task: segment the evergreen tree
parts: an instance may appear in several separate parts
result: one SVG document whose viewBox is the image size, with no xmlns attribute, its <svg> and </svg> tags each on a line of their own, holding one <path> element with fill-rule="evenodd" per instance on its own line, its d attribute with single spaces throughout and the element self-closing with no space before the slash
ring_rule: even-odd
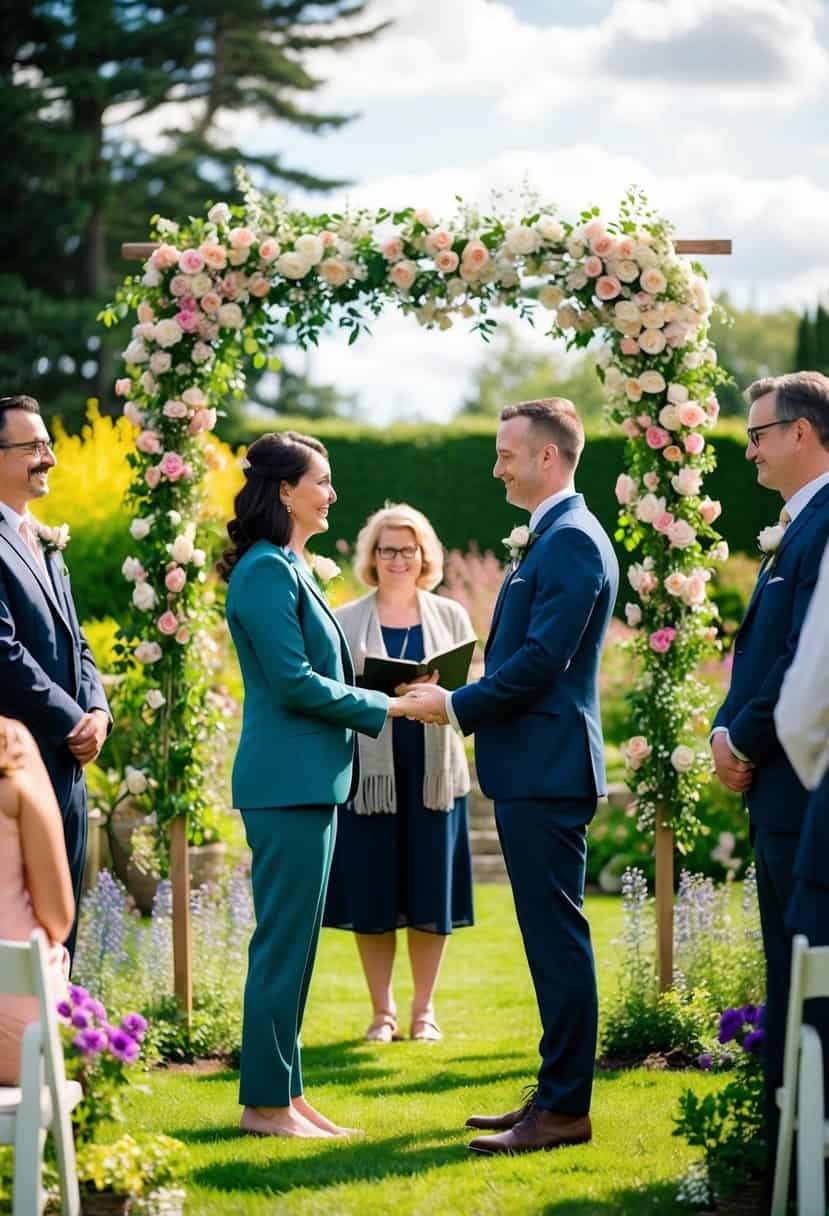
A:
<svg viewBox="0 0 829 1216">
<path fill-rule="evenodd" d="M 313 132 L 335 131 L 351 116 L 317 112 L 302 102 L 322 84 L 304 66 L 309 53 L 320 48 L 339 49 L 379 32 L 365 22 L 366 4 L 349 0 L 64 0 L 18 0 L 0 13 L 0 116 L 4 130 L 15 132 L 4 148 L 5 209 L 0 248 L 0 380 L 3 392 L 30 391 L 72 423 L 80 419 L 88 392 L 111 400 L 112 355 L 123 343 L 123 334 L 111 333 L 106 348 L 94 317 L 121 275 L 120 242 L 144 236 L 153 212 L 175 215 L 201 212 L 207 199 L 236 198 L 231 169 L 240 162 L 268 186 L 281 182 L 322 190 L 339 183 L 283 162 L 278 154 L 252 156 L 218 136 L 219 121 L 243 110 Z M 147 148 L 128 135 L 128 120 L 155 114 L 170 121 L 159 147 Z"/>
<path fill-rule="evenodd" d="M 816 343 L 816 329 L 815 324 L 810 317 L 808 311 L 805 311 L 798 321 L 797 336 L 795 355 L 795 370 L 810 370 L 816 367 L 817 354 Z"/>
<path fill-rule="evenodd" d="M 814 370 L 818 370 L 829 375 L 829 314 L 822 304 L 818 304 L 815 321 L 814 332 Z"/>
</svg>

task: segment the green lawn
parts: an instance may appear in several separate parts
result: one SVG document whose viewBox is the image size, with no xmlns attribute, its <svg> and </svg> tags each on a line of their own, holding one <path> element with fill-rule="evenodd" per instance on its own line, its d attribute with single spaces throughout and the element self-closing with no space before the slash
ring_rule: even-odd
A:
<svg viewBox="0 0 829 1216">
<path fill-rule="evenodd" d="M 469 1153 L 466 1144 L 472 1133 L 462 1125 L 469 1114 L 511 1109 L 536 1069 L 537 1016 L 508 887 L 488 886 L 477 888 L 477 926 L 455 934 L 449 945 L 436 1009 L 446 1039 L 441 1043 L 366 1044 L 360 1036 L 370 1016 L 351 935 L 327 930 L 323 936 L 304 1032 L 306 1095 L 332 1118 L 366 1130 L 365 1138 L 342 1141 L 292 1141 L 243 1137 L 238 1134 L 237 1074 L 229 1070 L 208 1074 L 157 1071 L 150 1076 L 150 1093 L 133 1095 L 128 1109 L 131 1131 L 163 1131 L 181 1138 L 189 1146 L 188 1213 L 216 1216 L 285 1213 L 351 1213 L 440 1214 L 563 1213 L 584 1216 L 601 1213 L 663 1214 L 681 1210 L 674 1202 L 674 1183 L 693 1155 L 682 1142 L 671 1137 L 671 1117 L 679 1093 L 689 1083 L 702 1092 L 719 1082 L 707 1075 L 639 1071 L 597 1074 L 593 1106 L 594 1140 L 592 1145 L 517 1158 L 485 1159 Z M 588 900 L 604 1001 L 613 993 L 620 900 L 598 896 Z M 398 1003 L 407 1028 L 410 991 L 404 954 L 400 958 Z"/>
</svg>

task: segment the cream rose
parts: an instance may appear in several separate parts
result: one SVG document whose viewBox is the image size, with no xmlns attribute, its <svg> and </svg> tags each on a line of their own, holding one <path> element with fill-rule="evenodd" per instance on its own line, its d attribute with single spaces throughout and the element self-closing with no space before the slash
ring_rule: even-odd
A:
<svg viewBox="0 0 829 1216">
<path fill-rule="evenodd" d="M 653 749 L 645 736 L 638 735 L 630 738 L 623 747 L 623 751 L 628 764 L 631 769 L 637 770 L 651 754 Z"/>
<path fill-rule="evenodd" d="M 547 284 L 539 291 L 539 299 L 543 307 L 552 310 L 557 308 L 564 298 L 564 294 L 560 288 L 553 284 Z"/>
<path fill-rule="evenodd" d="M 638 485 L 637 481 L 625 473 L 620 473 L 617 479 L 615 487 L 615 495 L 620 505 L 628 505 L 635 497 L 638 489 Z"/>
<path fill-rule="evenodd" d="M 693 749 L 685 745 L 680 744 L 675 748 L 671 754 L 671 764 L 678 773 L 688 773 L 693 767 L 695 762 L 696 754 Z"/>
<path fill-rule="evenodd" d="M 706 581 L 701 573 L 694 571 L 687 579 L 682 591 L 682 599 L 689 606 L 698 606 L 704 603 L 706 595 Z"/>
<path fill-rule="evenodd" d="M 702 480 L 701 470 L 686 466 L 671 478 L 671 482 L 674 489 L 681 497 L 688 497 L 698 495 Z"/>
<path fill-rule="evenodd" d="M 339 258 L 334 257 L 325 260 L 319 265 L 318 270 L 320 277 L 333 287 L 339 287 L 344 285 L 348 281 L 349 275 L 349 270 L 347 264 Z"/>
<path fill-rule="evenodd" d="M 655 370 L 647 370 L 639 376 L 640 384 L 644 392 L 650 394 L 655 394 L 663 392 L 666 386 L 665 380 L 662 374 Z"/>
<path fill-rule="evenodd" d="M 675 405 L 681 405 L 687 402 L 689 398 L 689 391 L 685 385 L 678 383 L 672 383 L 668 385 L 667 395 L 669 402 Z"/>
<path fill-rule="evenodd" d="M 134 588 L 132 595 L 132 601 L 135 607 L 141 611 L 148 612 L 154 609 L 157 603 L 157 594 L 149 582 L 143 581 L 139 581 Z"/>
<path fill-rule="evenodd" d="M 665 512 L 666 508 L 666 499 L 663 497 L 658 497 L 652 493 L 648 493 L 640 498 L 635 509 L 636 518 L 641 522 L 651 524 L 657 517 Z"/>
<path fill-rule="evenodd" d="M 681 571 L 673 571 L 664 581 L 664 585 L 666 590 L 671 596 L 680 596 L 686 584 L 686 577 Z"/>
<path fill-rule="evenodd" d="M 389 268 L 388 276 L 395 285 L 402 291 L 408 291 L 414 283 L 417 275 L 417 265 L 412 261 L 408 259 L 403 259 Z"/>
<path fill-rule="evenodd" d="M 666 343 L 666 339 L 662 331 L 658 329 L 645 329 L 639 339 L 641 349 L 647 354 L 654 355 L 661 353 L 665 349 Z"/>
<path fill-rule="evenodd" d="M 676 407 L 670 404 L 665 406 L 660 410 L 659 417 L 660 425 L 667 430 L 672 431 L 677 430 L 680 425 L 679 415 Z"/>
<path fill-rule="evenodd" d="M 539 233 L 535 229 L 522 225 L 517 225 L 507 230 L 504 239 L 504 244 L 509 253 L 518 256 L 525 256 L 538 250 L 540 243 Z"/>
<path fill-rule="evenodd" d="M 683 549 L 688 547 L 694 543 L 696 539 L 696 532 L 692 526 L 686 521 L 682 519 L 677 519 L 671 526 L 668 531 L 668 538 L 671 546 L 677 548 Z"/>
<path fill-rule="evenodd" d="M 297 280 L 304 278 L 309 272 L 311 268 L 311 261 L 300 249 L 284 252 L 276 261 L 275 266 L 276 271 L 287 279 Z"/>
<path fill-rule="evenodd" d="M 217 318 L 220 325 L 225 328 L 237 329 L 241 329 L 244 323 L 244 318 L 241 309 L 237 303 L 226 303 L 221 305 L 218 311 Z"/>
<path fill-rule="evenodd" d="M 542 214 L 536 222 L 536 229 L 545 242 L 558 242 L 562 240 L 564 235 L 564 230 L 562 225 L 554 216 L 547 214 Z"/>
<path fill-rule="evenodd" d="M 653 295 L 658 295 L 664 292 L 667 286 L 667 281 L 662 271 L 657 268 L 652 266 L 644 270 L 640 277 L 641 288 Z"/>
</svg>

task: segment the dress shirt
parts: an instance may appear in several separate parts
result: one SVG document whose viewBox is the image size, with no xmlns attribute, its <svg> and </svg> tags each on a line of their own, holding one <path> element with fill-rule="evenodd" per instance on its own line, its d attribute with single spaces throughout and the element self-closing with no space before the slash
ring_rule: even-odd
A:
<svg viewBox="0 0 829 1216">
<path fill-rule="evenodd" d="M 554 493 L 543 500 L 534 508 L 530 516 L 529 524 L 530 532 L 534 532 L 545 515 L 560 502 L 571 496 L 576 492 L 572 484 Z M 448 694 L 446 698 L 446 710 L 450 725 L 459 730 L 461 729 L 452 705 L 452 694 Z"/>
<path fill-rule="evenodd" d="M 778 736 L 799 778 L 807 789 L 817 788 L 829 766 L 829 605 L 829 546 L 826 547 L 818 580 L 803 626 L 794 660 L 786 673 L 774 715 Z"/>
<path fill-rule="evenodd" d="M 782 510 L 788 515 L 788 527 L 808 504 L 816 493 L 829 483 L 829 472 L 825 472 L 804 485 L 786 501 Z M 725 732 L 728 745 L 734 756 L 744 762 L 749 759 L 734 746 L 727 728 L 721 725 L 711 732 L 711 739 L 718 733 Z"/>
<path fill-rule="evenodd" d="M 21 515 L 5 502 L 0 499 L 0 508 L 11 526 L 18 535 L 20 531 L 20 527 L 23 522 L 28 522 L 32 521 L 32 517 L 27 514 Z"/>
</svg>

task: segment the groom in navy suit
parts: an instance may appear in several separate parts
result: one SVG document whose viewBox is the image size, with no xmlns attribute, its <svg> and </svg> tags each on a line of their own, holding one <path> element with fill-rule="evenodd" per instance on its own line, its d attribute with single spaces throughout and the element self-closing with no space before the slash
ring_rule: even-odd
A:
<svg viewBox="0 0 829 1216">
<path fill-rule="evenodd" d="M 22 721 L 36 738 L 60 807 L 76 905 L 76 919 L 66 945 L 73 954 L 87 837 L 86 794 L 82 767 L 97 758 L 112 722 L 95 662 L 80 627 L 62 555 L 43 546 L 36 521 L 28 514 L 28 502 L 48 493 L 48 474 L 56 462 L 38 403 L 29 396 L 0 397 L 0 714 Z"/>
<path fill-rule="evenodd" d="M 572 484 L 585 441 L 582 423 L 571 402 L 555 398 L 510 406 L 502 410 L 493 475 L 504 482 L 508 503 L 531 512 L 529 526 L 512 533 L 514 560 L 497 600 L 486 650 L 484 678 L 451 694 L 433 685 L 415 685 L 409 694 L 422 721 L 458 724 L 464 734 L 475 733 L 477 770 L 482 789 L 495 803 L 496 820 L 543 1026 L 537 1091 L 522 1107 L 506 1115 L 471 1117 L 467 1125 L 500 1133 L 475 1139 L 469 1147 L 482 1154 L 522 1153 L 591 1140 L 590 1108 L 597 1029 L 597 987 L 589 927 L 583 912 L 587 828 L 606 785 L 598 690 L 599 660 L 618 590 L 618 565 L 609 539 Z"/>
<path fill-rule="evenodd" d="M 763 563 L 746 615 L 735 638 L 730 690 L 715 719 L 711 743 L 717 775 L 723 785 L 745 796 L 754 848 L 767 978 L 764 1059 L 767 1115 L 772 1149 L 776 1138 L 777 1116 L 774 1091 L 782 1082 L 782 1063 L 790 968 L 790 937 L 785 920 L 794 885 L 795 864 L 808 795 L 780 742 L 773 717 L 785 676 L 793 661 L 829 534 L 829 379 L 817 372 L 800 372 L 751 384 L 746 458 L 756 466 L 758 484 L 779 493 L 784 502 L 778 529 L 770 530 L 772 548 Z"/>
</svg>

